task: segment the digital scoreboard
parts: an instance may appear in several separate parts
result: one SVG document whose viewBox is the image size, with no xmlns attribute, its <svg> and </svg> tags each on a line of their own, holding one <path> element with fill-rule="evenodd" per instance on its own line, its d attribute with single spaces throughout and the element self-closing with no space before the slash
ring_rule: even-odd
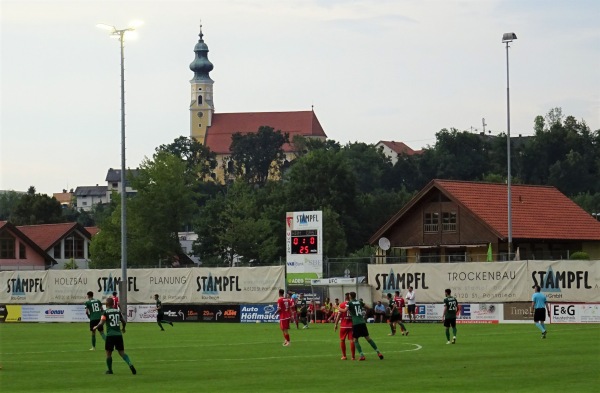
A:
<svg viewBox="0 0 600 393">
<path fill-rule="evenodd" d="M 322 211 L 306 211 L 302 212 L 286 212 L 286 280 L 288 285 L 310 285 L 310 279 L 321 279 L 323 272 L 323 245 L 322 222 Z"/>
<path fill-rule="evenodd" d="M 319 246 L 318 248 L 319 240 L 317 230 L 291 230 L 291 254 L 319 254 Z"/>
</svg>

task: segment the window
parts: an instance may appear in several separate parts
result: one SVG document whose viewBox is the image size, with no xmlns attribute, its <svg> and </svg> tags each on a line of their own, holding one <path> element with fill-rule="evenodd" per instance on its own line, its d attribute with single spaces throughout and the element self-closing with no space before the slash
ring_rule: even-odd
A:
<svg viewBox="0 0 600 393">
<path fill-rule="evenodd" d="M 435 249 L 430 249 L 432 250 L 421 250 L 421 252 L 419 258 L 419 262 L 428 263 L 438 263 L 440 262 L 440 258 L 439 251 Z"/>
<path fill-rule="evenodd" d="M 25 259 L 27 258 L 26 253 L 26 247 L 23 243 L 19 243 L 19 259 Z"/>
<path fill-rule="evenodd" d="M 438 232 L 439 230 L 439 213 L 435 212 L 436 213 L 425 213 L 424 222 L 424 232 L 427 233 Z"/>
<path fill-rule="evenodd" d="M 202 105 L 202 97 L 200 94 L 198 97 L 197 103 L 198 101 L 198 105 Z"/>
<path fill-rule="evenodd" d="M 56 259 L 61 259 L 61 244 L 59 243 L 55 245 L 53 249 L 53 257 Z"/>
<path fill-rule="evenodd" d="M 11 235 L 5 232 L 0 239 L 0 259 L 15 259 L 15 238 Z"/>
<path fill-rule="evenodd" d="M 443 212 L 442 215 L 442 230 L 445 232 L 455 232 L 457 227 L 457 216 L 456 212 Z"/>
</svg>

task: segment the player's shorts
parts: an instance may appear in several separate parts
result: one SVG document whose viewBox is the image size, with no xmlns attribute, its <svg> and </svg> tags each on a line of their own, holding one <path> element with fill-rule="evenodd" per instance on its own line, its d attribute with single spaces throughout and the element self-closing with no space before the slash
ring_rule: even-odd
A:
<svg viewBox="0 0 600 393">
<path fill-rule="evenodd" d="M 164 320 L 164 313 L 158 313 L 156 318 L 157 322 L 159 322 L 163 320 Z"/>
<path fill-rule="evenodd" d="M 100 320 L 90 320 L 89 324 L 90 330 L 91 331 L 95 330 L 93 328 L 99 324 L 100 322 Z M 96 329 L 97 331 L 102 332 L 103 332 L 103 326 L 101 326 L 97 329 Z"/>
<path fill-rule="evenodd" d="M 415 313 L 416 305 L 414 304 L 409 304 L 407 307 L 408 312 L 409 314 L 413 314 Z"/>
<path fill-rule="evenodd" d="M 446 328 L 453 327 L 453 328 L 456 327 L 456 318 L 445 318 L 444 321 L 444 325 Z"/>
<path fill-rule="evenodd" d="M 348 327 L 341 326 L 339 331 L 339 335 L 341 340 L 347 339 L 352 340 L 353 338 L 353 327 L 350 326 Z"/>
<path fill-rule="evenodd" d="M 109 351 L 113 351 L 116 348 L 117 351 L 123 351 L 124 349 L 124 343 L 122 334 L 117 336 L 108 336 L 106 337 L 105 346 L 105 350 Z"/>
<path fill-rule="evenodd" d="M 402 321 L 402 317 L 401 314 L 397 313 L 399 314 L 391 314 L 389 319 L 391 323 Z"/>
<path fill-rule="evenodd" d="M 545 322 L 546 316 L 546 309 L 544 308 L 536 308 L 534 311 L 534 321 L 537 322 Z"/>
<path fill-rule="evenodd" d="M 290 319 L 282 319 L 284 320 L 280 320 L 280 329 L 283 330 L 289 330 L 290 324 Z"/>
<path fill-rule="evenodd" d="M 366 337 L 370 335 L 369 334 L 366 324 L 362 323 L 357 325 L 353 325 L 352 331 L 353 337 L 354 338 Z"/>
</svg>

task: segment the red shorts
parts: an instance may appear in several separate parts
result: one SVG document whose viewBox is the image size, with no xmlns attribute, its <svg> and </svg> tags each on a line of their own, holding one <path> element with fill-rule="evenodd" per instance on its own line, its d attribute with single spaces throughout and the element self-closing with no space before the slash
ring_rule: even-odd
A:
<svg viewBox="0 0 600 393">
<path fill-rule="evenodd" d="M 290 324 L 290 320 L 288 319 L 283 319 L 285 320 L 280 320 L 280 328 L 282 331 L 285 330 L 289 330 Z"/>
<path fill-rule="evenodd" d="M 353 338 L 353 333 L 352 326 L 348 327 L 347 327 L 342 326 L 341 328 L 340 326 L 339 335 L 341 340 L 348 339 L 348 340 L 352 340 Z"/>
</svg>

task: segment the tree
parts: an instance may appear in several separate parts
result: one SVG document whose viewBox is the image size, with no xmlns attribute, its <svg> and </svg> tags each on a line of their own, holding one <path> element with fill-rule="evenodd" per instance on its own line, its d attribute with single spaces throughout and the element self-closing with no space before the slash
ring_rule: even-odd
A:
<svg viewBox="0 0 600 393">
<path fill-rule="evenodd" d="M 28 190 L 26 194 L 23 194 L 14 207 L 9 219 L 14 225 L 30 225 L 43 224 L 58 223 L 63 221 L 62 216 L 62 209 L 61 205 L 56 199 L 45 194 L 36 193 L 35 187 L 31 186 Z"/>
<path fill-rule="evenodd" d="M 281 176 L 281 170 L 285 160 L 285 155 L 283 149 L 283 145 L 289 142 L 289 133 L 282 134 L 280 130 L 274 131 L 273 127 L 261 126 L 256 133 L 243 134 L 239 132 L 233 134 L 230 148 L 231 152 L 231 159 L 234 164 L 234 174 L 243 179 L 250 184 L 255 184 L 259 186 L 264 186 L 270 175 L 273 179 Z"/>
<path fill-rule="evenodd" d="M 206 179 L 217 166 L 216 153 L 210 151 L 210 149 L 191 137 L 180 136 L 174 140 L 171 144 L 165 145 L 164 144 L 155 149 L 157 153 L 164 152 L 168 152 L 181 159 L 186 165 L 186 172 L 191 176 L 202 180 Z"/>
<path fill-rule="evenodd" d="M 18 204 L 23 194 L 19 193 L 15 191 L 9 191 L 0 194 L 0 220 L 8 221 L 13 212 L 15 208 Z"/>
</svg>

